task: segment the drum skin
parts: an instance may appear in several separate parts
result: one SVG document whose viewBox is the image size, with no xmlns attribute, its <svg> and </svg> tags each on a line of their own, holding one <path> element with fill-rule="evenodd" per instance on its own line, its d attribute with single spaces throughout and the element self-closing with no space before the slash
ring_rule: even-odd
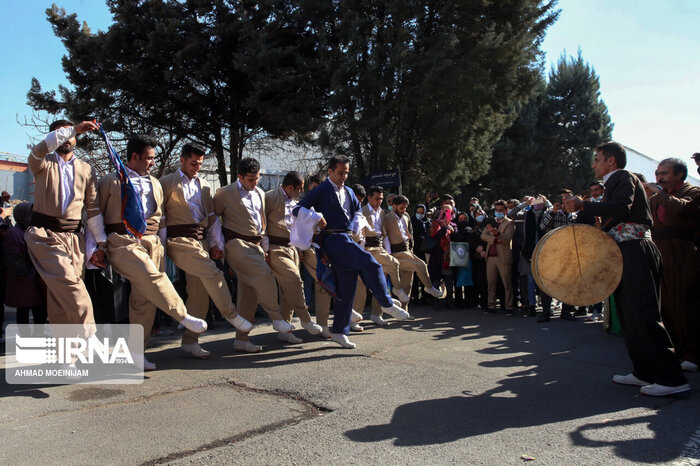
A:
<svg viewBox="0 0 700 466">
<path fill-rule="evenodd" d="M 533 276 L 540 289 L 548 295 L 564 303 L 577 306 L 587 306 L 602 302 L 612 294 L 621 280 L 623 268 L 621 252 L 616 242 L 608 235 L 595 227 L 583 224 L 576 224 L 554 229 L 541 238 L 533 252 L 531 263 Z"/>
</svg>

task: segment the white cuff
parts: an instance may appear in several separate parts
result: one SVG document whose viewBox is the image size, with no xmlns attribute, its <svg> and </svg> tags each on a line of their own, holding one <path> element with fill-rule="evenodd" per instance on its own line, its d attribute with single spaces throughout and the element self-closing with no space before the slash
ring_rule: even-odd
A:
<svg viewBox="0 0 700 466">
<path fill-rule="evenodd" d="M 101 213 L 87 219 L 87 223 L 88 229 L 94 237 L 96 243 L 101 243 L 107 241 L 107 239 L 104 228 L 104 219 Z"/>
<path fill-rule="evenodd" d="M 71 126 L 69 127 L 63 127 L 56 130 L 50 133 L 46 136 L 45 140 L 47 147 L 48 153 L 52 153 L 59 147 L 70 139 L 76 136 L 75 127 Z"/>
</svg>

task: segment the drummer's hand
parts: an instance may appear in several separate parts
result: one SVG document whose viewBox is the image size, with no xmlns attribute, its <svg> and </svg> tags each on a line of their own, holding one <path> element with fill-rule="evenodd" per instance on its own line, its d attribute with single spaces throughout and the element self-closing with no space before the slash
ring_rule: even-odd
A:
<svg viewBox="0 0 700 466">
<path fill-rule="evenodd" d="M 576 197 L 572 197 L 563 201 L 565 211 L 568 213 L 578 212 L 576 211 L 582 210 L 583 206 L 583 202 L 580 198 Z"/>
<path fill-rule="evenodd" d="M 323 229 L 326 228 L 327 224 L 326 219 L 322 217 L 317 224 L 317 226 L 319 229 Z"/>
<path fill-rule="evenodd" d="M 657 184 L 653 183 L 644 183 L 644 187 L 648 190 L 655 194 L 661 191 L 661 189 Z"/>
<path fill-rule="evenodd" d="M 89 131 L 93 131 L 98 129 L 98 127 L 94 122 L 90 121 L 84 121 L 74 126 L 77 135 L 78 134 L 82 134 Z"/>
</svg>

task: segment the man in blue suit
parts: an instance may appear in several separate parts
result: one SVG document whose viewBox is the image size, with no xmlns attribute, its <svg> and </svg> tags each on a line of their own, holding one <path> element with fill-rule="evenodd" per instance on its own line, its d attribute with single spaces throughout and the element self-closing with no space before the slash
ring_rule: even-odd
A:
<svg viewBox="0 0 700 466">
<path fill-rule="evenodd" d="M 392 300 L 388 291 L 385 277 L 381 266 L 370 253 L 366 252 L 350 237 L 350 233 L 358 228 L 358 222 L 363 219 L 359 203 L 353 191 L 344 184 L 349 174 L 350 159 L 343 155 L 336 155 L 329 160 L 328 179 L 308 193 L 298 204 L 293 213 L 297 218 L 302 209 L 314 210 L 320 215 L 316 225 L 321 229 L 320 242 L 319 246 L 328 258 L 335 277 L 336 293 L 334 308 L 334 318 L 330 339 L 345 348 L 355 348 L 355 344 L 349 341 L 348 336 L 351 316 L 358 275 L 372 292 L 384 311 L 401 321 L 410 315 L 400 307 L 400 302 Z"/>
</svg>

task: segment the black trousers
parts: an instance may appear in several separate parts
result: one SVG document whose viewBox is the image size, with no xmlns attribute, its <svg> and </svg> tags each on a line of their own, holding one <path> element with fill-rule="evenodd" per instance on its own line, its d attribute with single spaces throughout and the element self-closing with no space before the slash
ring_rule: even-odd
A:
<svg viewBox="0 0 700 466">
<path fill-rule="evenodd" d="M 632 240 L 619 243 L 623 259 L 623 272 L 621 282 L 614 294 L 616 307 L 628 352 L 633 364 L 633 374 L 641 380 L 667 386 L 677 386 L 687 383 L 678 359 L 670 349 L 671 341 L 665 329 L 661 326 L 660 307 L 660 289 L 662 273 L 662 262 L 660 253 L 651 240 Z"/>
</svg>

